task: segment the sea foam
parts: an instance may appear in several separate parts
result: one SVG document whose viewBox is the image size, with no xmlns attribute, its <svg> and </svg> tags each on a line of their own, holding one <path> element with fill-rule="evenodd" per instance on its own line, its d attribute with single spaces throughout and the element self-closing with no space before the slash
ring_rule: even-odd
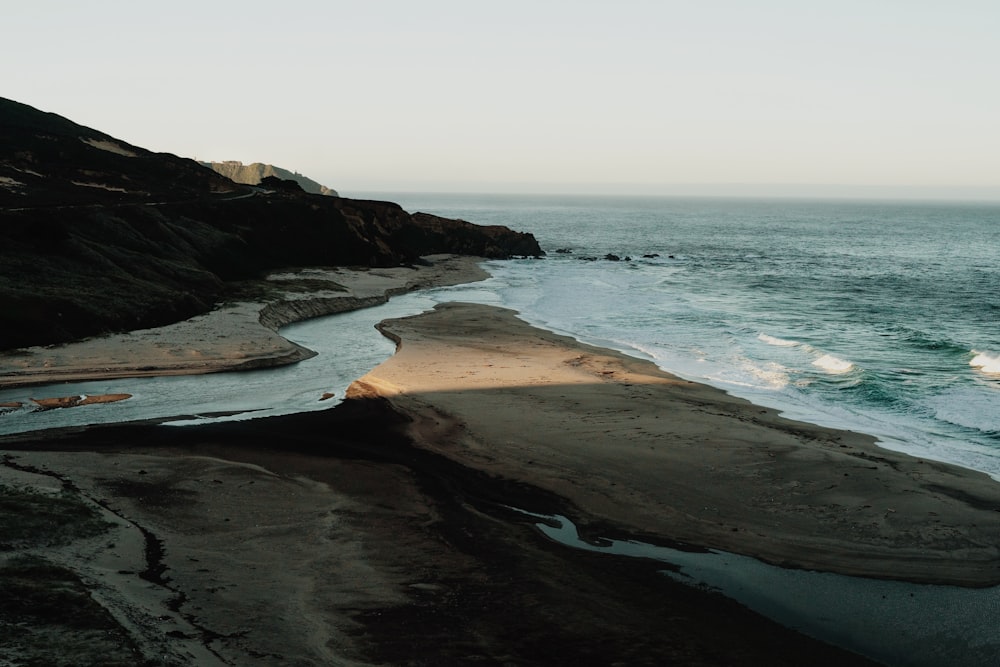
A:
<svg viewBox="0 0 1000 667">
<path fill-rule="evenodd" d="M 743 367 L 744 371 L 754 378 L 767 389 L 778 390 L 785 388 L 789 384 L 790 380 L 788 369 L 780 364 L 772 362 L 762 365 L 747 362 Z"/>
<path fill-rule="evenodd" d="M 1000 375 L 1000 356 L 973 350 L 971 353 L 975 355 L 969 363 L 969 365 L 984 373 L 992 375 Z"/>
<path fill-rule="evenodd" d="M 824 354 L 811 364 L 831 374 L 842 374 L 850 372 L 856 367 L 852 362 L 846 361 L 830 354 Z"/>
<path fill-rule="evenodd" d="M 800 345 L 800 343 L 796 341 L 783 339 L 771 336 L 767 334 L 762 333 L 757 336 L 757 339 L 769 345 L 781 347 L 792 347 Z"/>
</svg>

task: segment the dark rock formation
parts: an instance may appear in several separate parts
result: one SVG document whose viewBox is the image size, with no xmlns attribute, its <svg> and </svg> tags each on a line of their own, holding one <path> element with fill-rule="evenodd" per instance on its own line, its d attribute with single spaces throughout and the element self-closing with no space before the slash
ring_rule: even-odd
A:
<svg viewBox="0 0 1000 667">
<path fill-rule="evenodd" d="M 458 253 L 494 258 L 544 254 L 532 236 L 496 226 L 486 227 L 424 214 L 411 215 L 396 204 L 317 196 L 286 188 L 262 189 L 239 185 L 191 160 L 150 152 L 57 116 L 0 98 L 0 349 L 67 341 L 96 334 L 162 325 L 208 311 L 224 293 L 226 281 L 252 278 L 275 268 L 314 265 L 389 266 L 410 263 L 429 253 Z"/>
<path fill-rule="evenodd" d="M 260 181 L 260 186 L 265 189 L 274 190 L 278 190 L 288 192 L 306 192 L 297 181 L 290 179 L 283 179 L 276 176 L 267 176 Z"/>
</svg>

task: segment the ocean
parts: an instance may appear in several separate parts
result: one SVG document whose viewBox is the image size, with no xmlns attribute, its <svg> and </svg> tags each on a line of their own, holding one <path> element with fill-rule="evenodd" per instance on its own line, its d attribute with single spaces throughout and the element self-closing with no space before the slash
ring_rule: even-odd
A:
<svg viewBox="0 0 1000 667">
<path fill-rule="evenodd" d="M 514 309 L 535 325 L 651 360 L 667 371 L 718 387 L 801 420 L 876 435 L 883 446 L 927 458 L 952 462 L 1000 477 L 1000 204 L 882 201 L 840 201 L 572 196 L 365 194 L 398 202 L 406 209 L 533 232 L 547 254 L 546 258 L 488 263 L 491 281 L 441 291 L 435 298 L 479 301 Z"/>
</svg>

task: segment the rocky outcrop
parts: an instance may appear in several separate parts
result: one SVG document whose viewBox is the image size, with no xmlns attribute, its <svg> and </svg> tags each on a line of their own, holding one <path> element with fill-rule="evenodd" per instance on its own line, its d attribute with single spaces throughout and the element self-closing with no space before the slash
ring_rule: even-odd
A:
<svg viewBox="0 0 1000 667">
<path fill-rule="evenodd" d="M 392 266 L 413 263 L 426 254 L 453 253 L 495 258 L 544 254 L 533 236 L 497 226 L 484 226 L 422 214 L 412 215 L 393 203 L 315 196 L 288 187 L 274 190 L 241 186 L 191 160 L 146 151 L 58 116 L 0 98 L 0 176 L 21 184 L 0 190 L 0 349 L 63 342 L 97 334 L 160 326 L 206 312 L 225 294 L 227 281 L 255 278 L 273 269 L 307 266 Z"/>
<path fill-rule="evenodd" d="M 331 196 L 339 196 L 336 191 L 301 174 L 268 164 L 257 162 L 245 165 L 238 161 L 224 161 L 222 162 L 202 162 L 201 164 L 228 178 L 237 183 L 252 185 L 259 185 L 266 177 L 275 177 L 282 180 L 289 180 L 297 182 L 305 192 Z"/>
</svg>

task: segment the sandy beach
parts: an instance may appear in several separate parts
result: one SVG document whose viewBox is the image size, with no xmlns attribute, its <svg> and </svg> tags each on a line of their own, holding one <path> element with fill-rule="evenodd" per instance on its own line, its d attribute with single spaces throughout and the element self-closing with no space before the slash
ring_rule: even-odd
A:
<svg viewBox="0 0 1000 667">
<path fill-rule="evenodd" d="M 354 396 L 383 396 L 415 420 L 409 431 L 419 445 L 500 477 L 527 480 L 574 503 L 584 525 L 591 523 L 751 555 L 776 564 L 857 575 L 972 586 L 1000 584 L 1000 484 L 983 474 L 878 448 L 870 436 L 785 420 L 774 412 L 704 385 L 684 381 L 661 371 L 653 364 L 532 328 L 506 310 L 467 304 L 443 304 L 430 314 L 380 324 L 383 332 L 399 341 L 397 354 L 353 385 Z"/>
<path fill-rule="evenodd" d="M 164 664 L 224 665 L 525 664 L 868 664 L 865 660 L 777 625 L 720 596 L 667 579 L 662 564 L 568 549 L 543 538 L 530 518 L 509 508 L 569 516 L 589 538 L 617 536 L 724 549 L 783 565 L 884 578 L 975 586 L 999 583 L 1000 486 L 985 475 L 880 449 L 869 436 L 796 423 L 718 390 L 672 377 L 649 363 L 530 327 L 506 309 L 450 303 L 419 316 L 385 322 L 379 327 L 398 344 L 396 355 L 353 384 L 346 401 L 330 411 L 188 428 L 133 424 L 3 438 L 0 486 L 70 491 L 114 527 L 97 537 L 20 549 L 74 571 L 132 639 L 130 655 L 163 656 Z M 167 349 L 149 332 L 81 344 L 79 365 L 58 363 L 78 354 L 63 348 L 32 351 L 31 357 L 88 377 L 128 370 L 165 350 L 198 349 L 214 361 L 208 366 L 162 364 L 157 372 L 196 372 L 247 362 L 232 356 L 240 341 L 254 345 L 256 359 L 288 358 L 274 331 L 259 323 L 260 302 L 174 326 Z M 366 299 L 431 283 L 429 268 L 334 272 L 339 287 L 322 299 Z M 436 260 L 436 280 L 468 281 L 479 270 L 474 261 Z M 8 382 L 42 381 L 45 365 L 19 375 Z M 290 317 L 285 294 L 272 316 Z M 316 294 L 294 313 L 314 312 Z M 81 642 L 58 650 L 71 656 Z"/>
<path fill-rule="evenodd" d="M 489 276 L 479 266 L 481 259 L 448 254 L 425 257 L 424 263 L 410 267 L 374 268 L 315 268 L 269 274 L 264 281 L 241 284 L 234 289 L 233 298 L 207 314 L 167 326 L 94 338 L 64 345 L 28 348 L 0 353 L 0 389 L 38 384 L 113 378 L 197 374 L 258 368 L 294 363 L 314 354 L 281 337 L 276 329 L 293 322 L 382 303 L 392 295 L 423 288 L 479 281 Z"/>
</svg>

